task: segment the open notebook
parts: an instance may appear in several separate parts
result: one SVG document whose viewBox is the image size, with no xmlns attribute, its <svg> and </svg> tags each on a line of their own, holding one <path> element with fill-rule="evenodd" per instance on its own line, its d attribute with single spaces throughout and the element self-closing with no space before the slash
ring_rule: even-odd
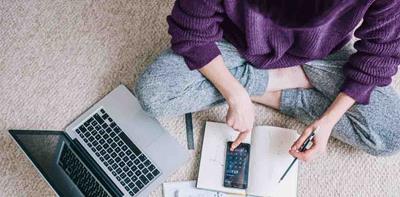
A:
<svg viewBox="0 0 400 197">
<path fill-rule="evenodd" d="M 297 162 L 282 182 L 278 183 L 279 179 L 292 161 L 293 157 L 289 155 L 288 151 L 293 142 L 298 138 L 297 131 L 283 128 L 267 126 L 258 126 L 254 128 L 252 134 L 247 137 L 244 142 L 251 144 L 248 183 L 247 190 L 224 187 L 223 184 L 225 165 L 225 161 L 226 145 L 227 141 L 232 141 L 237 137 L 238 133 L 224 123 L 207 122 L 204 135 L 199 172 L 197 183 L 198 188 L 238 194 L 258 196 L 283 196 L 287 197 L 296 196 L 297 192 L 297 173 L 298 169 Z"/>
</svg>

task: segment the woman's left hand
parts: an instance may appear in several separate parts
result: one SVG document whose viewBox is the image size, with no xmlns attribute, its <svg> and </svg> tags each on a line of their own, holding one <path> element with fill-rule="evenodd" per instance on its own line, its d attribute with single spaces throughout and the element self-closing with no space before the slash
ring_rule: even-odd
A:
<svg viewBox="0 0 400 197">
<path fill-rule="evenodd" d="M 294 143 L 289 151 L 291 155 L 303 161 L 307 162 L 312 160 L 316 158 L 317 156 L 326 152 L 327 143 L 330 135 L 334 126 L 336 122 L 328 120 L 327 118 L 322 118 L 317 120 L 307 127 L 298 139 Z M 312 143 L 311 147 L 303 152 L 298 151 L 311 132 L 315 131 L 318 127 L 319 129 L 315 133 Z"/>
<path fill-rule="evenodd" d="M 291 155 L 303 161 L 309 161 L 315 158 L 320 154 L 325 153 L 327 145 L 328 140 L 334 126 L 341 118 L 350 107 L 355 103 L 354 99 L 344 93 L 340 93 L 329 107 L 321 117 L 321 118 L 315 121 L 305 129 L 301 136 L 296 140 L 289 151 Z M 315 130 L 316 128 L 320 128 L 315 133 L 315 135 L 312 141 L 312 146 L 307 150 L 303 152 L 298 151 L 311 132 Z"/>
</svg>

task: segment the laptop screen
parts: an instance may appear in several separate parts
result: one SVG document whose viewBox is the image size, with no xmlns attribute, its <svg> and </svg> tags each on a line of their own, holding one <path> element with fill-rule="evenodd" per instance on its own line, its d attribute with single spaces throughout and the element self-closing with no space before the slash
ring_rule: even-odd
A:
<svg viewBox="0 0 400 197">
<path fill-rule="evenodd" d="M 57 163 L 60 156 L 62 146 L 66 143 L 69 144 L 69 140 L 62 131 L 20 131 L 12 130 L 10 132 L 13 137 L 19 145 L 45 178 L 49 184 L 53 187 L 60 196 L 83 196 L 80 191 L 66 174 L 62 168 Z"/>
</svg>

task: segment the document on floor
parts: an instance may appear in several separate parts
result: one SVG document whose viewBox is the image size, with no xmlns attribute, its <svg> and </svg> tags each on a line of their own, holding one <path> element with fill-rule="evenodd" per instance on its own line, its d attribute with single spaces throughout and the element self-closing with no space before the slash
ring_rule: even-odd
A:
<svg viewBox="0 0 400 197">
<path fill-rule="evenodd" d="M 242 195 L 226 194 L 226 193 L 207 190 L 200 189 L 196 188 L 196 181 L 184 181 L 182 182 L 168 182 L 163 184 L 163 196 L 166 197 L 243 197 Z"/>
<path fill-rule="evenodd" d="M 297 162 L 282 182 L 278 183 L 279 179 L 293 159 L 293 158 L 288 152 L 291 145 L 299 136 L 295 130 L 269 126 L 259 126 L 255 127 L 252 133 L 243 142 L 251 144 L 250 153 L 248 184 L 247 189 L 240 189 L 224 187 L 224 178 L 227 141 L 234 141 L 238 133 L 224 123 L 207 122 L 205 129 L 201 157 L 199 173 L 197 183 L 197 188 L 236 194 L 258 196 L 277 196 L 294 197 L 297 193 L 297 177 L 298 167 Z"/>
</svg>

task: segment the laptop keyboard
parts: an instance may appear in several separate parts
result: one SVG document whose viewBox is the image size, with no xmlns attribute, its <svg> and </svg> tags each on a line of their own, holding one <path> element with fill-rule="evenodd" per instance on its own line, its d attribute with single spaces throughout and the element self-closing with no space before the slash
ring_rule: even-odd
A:
<svg viewBox="0 0 400 197">
<path fill-rule="evenodd" d="M 88 197 L 106 197 L 111 196 L 107 192 L 99 183 L 89 171 L 82 163 L 67 145 L 63 145 L 61 155 L 58 163 L 61 167 L 68 175 L 83 194 Z"/>
<path fill-rule="evenodd" d="M 129 138 L 104 110 L 105 109 L 101 109 L 79 127 L 76 131 L 84 141 L 109 170 L 124 187 L 130 195 L 134 196 L 136 194 L 160 174 L 160 172 L 155 166 Z"/>
</svg>

